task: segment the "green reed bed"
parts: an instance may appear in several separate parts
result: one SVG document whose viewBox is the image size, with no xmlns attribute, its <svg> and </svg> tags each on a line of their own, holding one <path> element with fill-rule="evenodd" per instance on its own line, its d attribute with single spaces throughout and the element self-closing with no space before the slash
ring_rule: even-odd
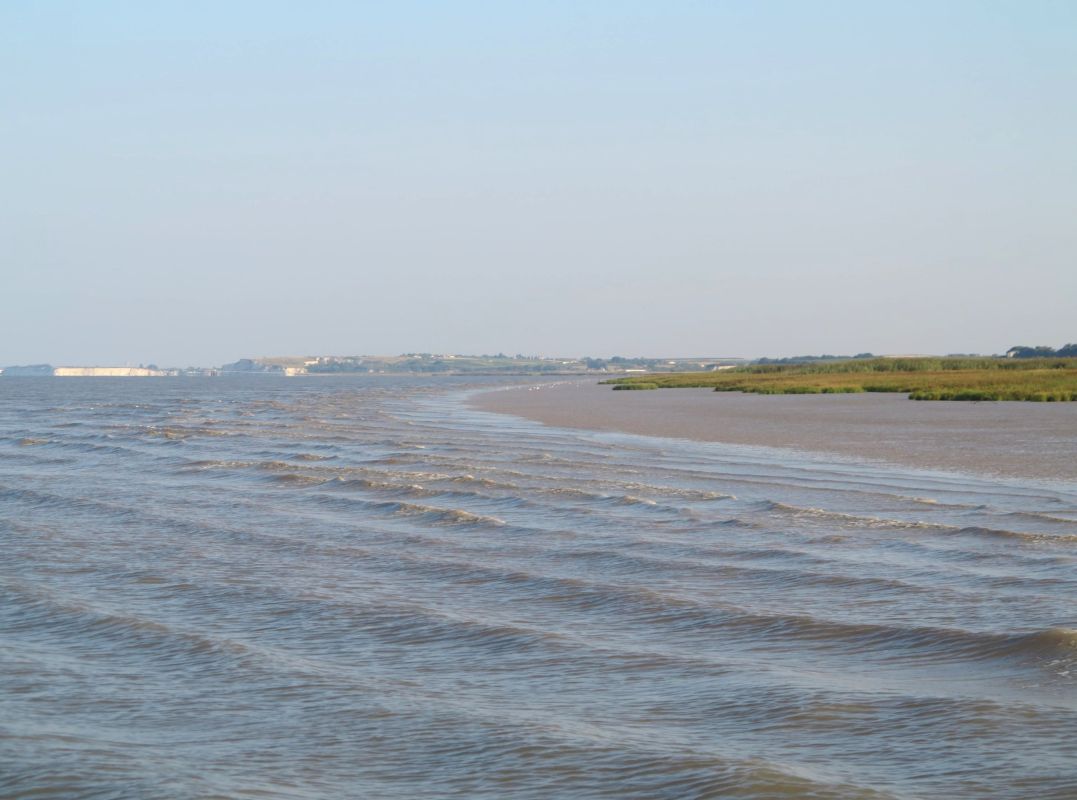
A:
<svg viewBox="0 0 1077 800">
<path fill-rule="evenodd" d="M 719 372 L 654 374 L 606 380 L 617 389 L 688 388 L 711 388 L 717 391 L 736 391 L 761 394 L 829 394 L 871 392 L 903 393 L 916 400 L 999 401 L 1031 401 L 1052 402 L 1077 400 L 1077 358 L 1021 359 L 988 358 L 924 358 L 920 359 L 870 359 L 806 364 L 754 365 Z"/>
</svg>

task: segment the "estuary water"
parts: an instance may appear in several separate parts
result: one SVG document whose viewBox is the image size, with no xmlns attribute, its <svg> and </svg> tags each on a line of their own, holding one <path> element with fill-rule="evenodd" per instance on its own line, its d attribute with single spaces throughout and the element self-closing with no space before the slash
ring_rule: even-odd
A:
<svg viewBox="0 0 1077 800">
<path fill-rule="evenodd" d="M 0 798 L 1077 798 L 1077 482 L 935 472 L 783 450 L 551 427 L 469 407 L 468 393 L 508 383 L 503 379 L 357 378 L 0 379 Z"/>
</svg>

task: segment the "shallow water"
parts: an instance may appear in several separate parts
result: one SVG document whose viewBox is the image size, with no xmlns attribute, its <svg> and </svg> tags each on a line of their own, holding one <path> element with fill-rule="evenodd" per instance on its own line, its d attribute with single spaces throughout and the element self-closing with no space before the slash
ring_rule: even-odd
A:
<svg viewBox="0 0 1077 800">
<path fill-rule="evenodd" d="M 481 382 L 449 379 L 8 379 L 0 387 L 0 797 L 185 797 L 1070 798 L 1077 796 L 1077 484 L 920 471 L 765 449 L 553 428 L 469 408 L 462 399 Z"/>
</svg>

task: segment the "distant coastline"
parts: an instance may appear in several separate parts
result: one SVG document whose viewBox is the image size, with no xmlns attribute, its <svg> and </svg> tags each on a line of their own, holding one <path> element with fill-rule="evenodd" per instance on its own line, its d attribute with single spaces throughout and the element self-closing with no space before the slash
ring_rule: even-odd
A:
<svg viewBox="0 0 1077 800">
<path fill-rule="evenodd" d="M 218 367 L 161 368 L 155 365 L 123 366 L 54 366 L 50 364 L 19 365 L 0 368 L 0 376 L 17 377 L 161 377 L 255 375 L 287 377 L 341 375 L 461 375 L 552 376 L 587 375 L 608 376 L 718 370 L 748 363 L 746 359 L 729 357 L 629 358 L 616 356 L 608 358 L 565 358 L 522 355 L 465 355 L 422 353 L 410 353 L 397 356 L 292 356 L 244 358 Z"/>
<path fill-rule="evenodd" d="M 156 364 L 54 366 L 48 363 L 0 367 L 0 377 L 199 377 L 233 375 L 255 375 L 287 377 L 341 375 L 552 376 L 597 376 L 621 389 L 708 387 L 721 391 L 798 394 L 902 391 L 924 400 L 1077 400 L 1077 343 L 1056 349 L 1049 347 L 1013 347 L 1004 355 L 985 356 L 963 355 L 937 356 L 814 355 L 753 359 L 728 356 L 654 357 L 553 357 L 540 355 L 409 353 L 393 356 L 361 355 L 274 356 L 244 358 L 218 366 L 161 367 Z"/>
</svg>

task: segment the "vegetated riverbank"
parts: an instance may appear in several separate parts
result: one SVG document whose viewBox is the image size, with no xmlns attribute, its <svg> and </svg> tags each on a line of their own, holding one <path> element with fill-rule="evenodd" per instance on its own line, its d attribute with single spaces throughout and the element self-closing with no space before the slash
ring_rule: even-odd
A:
<svg viewBox="0 0 1077 800">
<path fill-rule="evenodd" d="M 649 374 L 603 381 L 617 389 L 712 388 L 717 391 L 765 394 L 841 394 L 867 392 L 904 393 L 914 400 L 1009 401 L 1077 401 L 1077 358 L 1017 359 L 995 358 L 876 358 L 811 364 L 753 365 L 709 373 Z"/>
</svg>

